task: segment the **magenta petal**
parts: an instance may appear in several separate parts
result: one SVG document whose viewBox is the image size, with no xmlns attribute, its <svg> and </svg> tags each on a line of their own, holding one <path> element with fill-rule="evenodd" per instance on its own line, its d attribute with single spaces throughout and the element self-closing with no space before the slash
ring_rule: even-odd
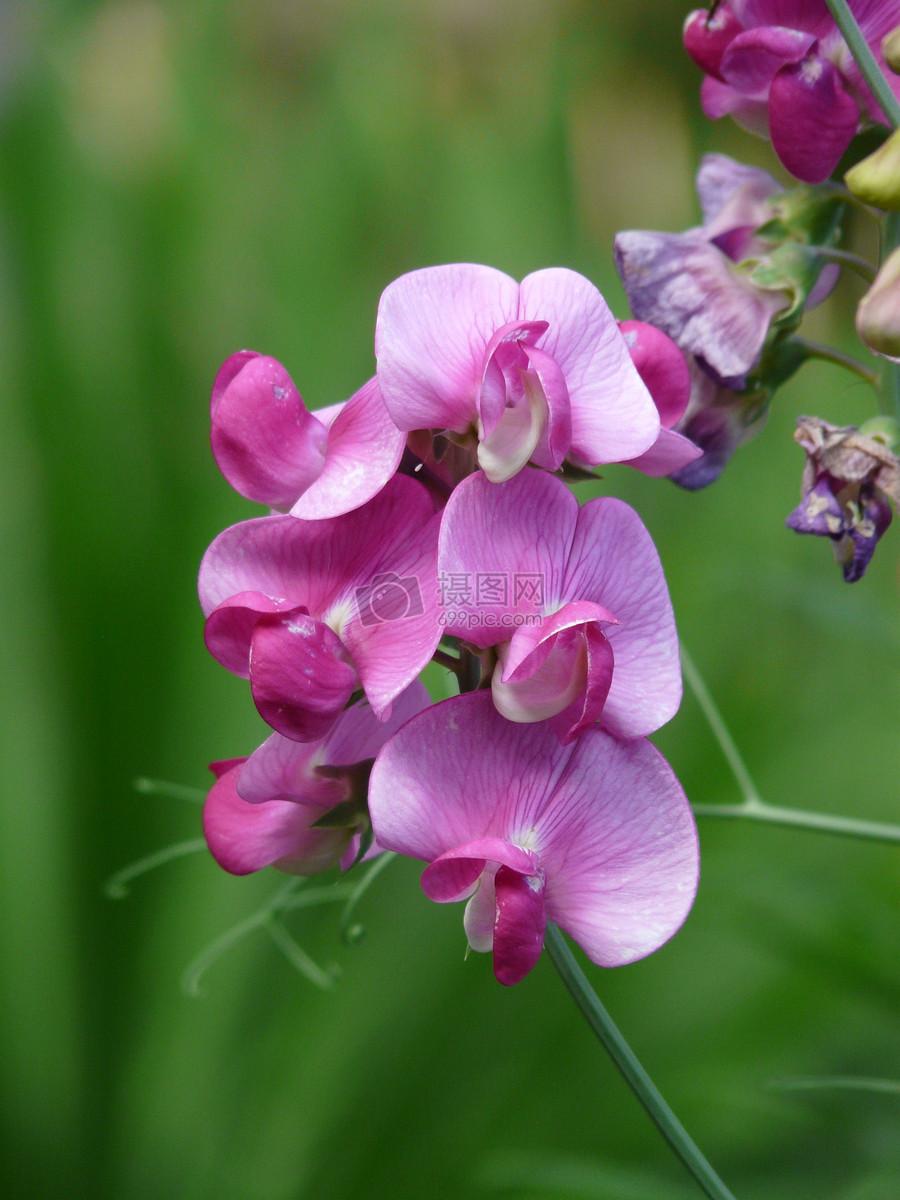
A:
<svg viewBox="0 0 900 1200">
<path fill-rule="evenodd" d="M 291 610 L 285 601 L 275 601 L 257 592 L 243 592 L 229 598 L 217 606 L 208 616 L 204 629 L 205 644 L 211 655 L 224 667 L 242 678 L 249 678 L 249 660 L 252 635 L 262 615 Z"/>
<path fill-rule="evenodd" d="M 379 719 L 370 705 L 361 701 L 345 710 L 325 738 L 322 749 L 321 763 L 334 766 L 345 766 L 375 758 L 382 746 L 407 720 L 430 705 L 431 700 L 426 688 L 416 679 L 393 701 L 390 719 L 385 722 Z"/>
<path fill-rule="evenodd" d="M 221 867 L 234 874 L 244 875 L 273 864 L 291 873 L 314 874 L 336 864 L 348 835 L 346 830 L 319 830 L 309 828 L 321 813 L 320 809 L 288 801 L 272 801 L 262 804 L 250 804 L 241 798 L 235 788 L 243 768 L 239 765 L 219 778 L 207 796 L 203 814 L 203 829 L 210 851 Z"/>
<path fill-rule="evenodd" d="M 525 351 L 531 369 L 537 377 L 546 403 L 546 422 L 531 457 L 535 464 L 551 471 L 558 470 L 572 445 L 572 424 L 570 400 L 564 375 L 556 361 L 542 350 L 528 345 Z"/>
<path fill-rule="evenodd" d="M 273 732 L 254 752 L 246 762 L 238 781 L 238 793 L 244 801 L 254 804 L 276 801 L 300 802 L 328 809 L 346 798 L 346 785 L 343 781 L 324 777 L 315 770 L 322 760 L 322 746 L 320 741 L 300 742 Z"/>
<path fill-rule="evenodd" d="M 507 403 L 509 383 L 525 365 L 524 345 L 534 343 L 547 329 L 547 323 L 542 321 L 517 321 L 507 323 L 494 332 L 487 344 L 484 356 L 484 373 L 478 399 L 478 415 L 484 436 L 489 436 L 499 422 Z"/>
<path fill-rule="evenodd" d="M 571 270 L 552 268 L 535 272 L 522 281 L 519 298 L 519 318 L 547 320 L 549 328 L 537 347 L 555 361 L 565 380 L 571 409 L 572 452 L 580 461 L 593 465 L 620 461 L 643 452 L 654 442 L 659 430 L 658 414 L 631 361 L 614 318 L 601 294 L 591 282 Z"/>
<path fill-rule="evenodd" d="M 549 724 L 563 744 L 567 745 L 600 720 L 608 695 L 614 671 L 614 654 L 611 644 L 600 628 L 595 625 L 585 625 L 580 634 L 585 646 L 586 666 L 585 670 L 586 682 L 583 692 L 570 706 L 551 718 Z"/>
<path fill-rule="evenodd" d="M 710 17 L 708 10 L 696 10 L 690 13 L 684 22 L 683 33 L 684 47 L 693 60 L 707 73 L 718 77 L 722 57 L 730 41 L 743 27 L 729 7 L 724 4 Z"/>
<path fill-rule="evenodd" d="M 292 507 L 292 515 L 309 521 L 337 516 L 359 507 L 378 493 L 397 470 L 405 443 L 405 436 L 392 421 L 385 407 L 376 379 L 373 378 L 348 400 L 328 429 L 324 463 L 320 473 Z"/>
<path fill-rule="evenodd" d="M 671 429 L 683 415 L 689 401 L 691 388 L 689 370 L 684 356 L 669 336 L 651 324 L 639 321 L 623 321 L 619 326 L 632 359 L 658 410 L 661 424 L 664 429 Z"/>
<path fill-rule="evenodd" d="M 812 34 L 780 26 L 771 26 L 746 30 L 733 38 L 724 54 L 720 67 L 721 76 L 724 81 L 746 97 L 757 100 L 764 99 L 776 72 L 784 65 L 799 62 L 816 43 L 816 39 Z"/>
<path fill-rule="evenodd" d="M 423 889 L 429 897 L 437 902 L 452 902 L 464 897 L 472 888 L 484 869 L 487 862 L 500 864 L 514 871 L 529 875 L 537 869 L 537 862 L 533 854 L 498 837 L 485 837 L 464 845 L 455 847 L 436 858 L 424 871 L 422 877 Z"/>
<path fill-rule="evenodd" d="M 212 449 L 218 466 L 230 484 L 246 498 L 275 507 L 288 507 L 320 475 L 325 459 L 326 430 L 319 420 L 307 411 L 300 395 L 284 367 L 273 358 L 242 351 L 228 360 L 220 372 L 213 390 Z"/>
<path fill-rule="evenodd" d="M 377 374 L 386 407 L 397 426 L 404 431 L 427 428 L 463 431 L 474 422 L 477 391 L 481 384 L 486 346 L 495 331 L 516 318 L 517 283 L 496 269 L 472 264 L 449 264 L 415 271 L 400 277 L 385 289 L 379 304 L 375 335 Z"/>
<path fill-rule="evenodd" d="M 493 944 L 493 964 L 495 977 L 501 984 L 512 985 L 520 981 L 534 967 L 541 953 L 546 922 L 543 877 L 536 875 L 525 875 L 501 865 L 494 878 L 496 911 Z"/>
<path fill-rule="evenodd" d="M 327 625 L 308 616 L 293 613 L 283 616 L 262 617 L 254 632 L 250 658 L 251 691 L 260 715 L 276 731 L 299 741 L 309 741 L 325 736 L 358 685 L 358 676 L 338 637 Z"/>
<path fill-rule="evenodd" d="M 219 401 L 231 381 L 251 359 L 259 357 L 258 351 L 243 350 L 233 354 L 226 359 L 216 376 L 211 392 L 210 415 L 212 420 L 215 416 Z"/>
<path fill-rule="evenodd" d="M 802 62 L 782 69 L 773 80 L 769 96 L 769 122 L 773 147 L 786 168 L 799 179 L 809 183 L 820 183 L 830 176 L 856 132 L 859 121 L 859 111 L 856 101 L 845 91 L 838 73 L 830 62 L 811 56 Z"/>
</svg>

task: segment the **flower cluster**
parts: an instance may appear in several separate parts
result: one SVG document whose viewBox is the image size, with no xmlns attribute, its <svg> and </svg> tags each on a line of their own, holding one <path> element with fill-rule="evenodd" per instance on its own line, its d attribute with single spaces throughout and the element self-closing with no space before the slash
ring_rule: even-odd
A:
<svg viewBox="0 0 900 1200">
<path fill-rule="evenodd" d="M 677 635 L 663 572 L 651 538 L 633 509 L 611 496 L 579 504 L 560 476 L 619 461 L 656 476 L 683 470 L 701 451 L 673 428 L 689 402 L 688 364 L 665 332 L 641 322 L 618 324 L 594 286 L 571 270 L 541 270 L 519 283 L 486 266 L 451 265 L 415 271 L 392 282 L 381 297 L 375 332 L 376 375 L 343 405 L 310 414 L 285 369 L 272 358 L 245 351 L 232 356 L 217 375 L 212 396 L 212 445 L 218 465 L 237 491 L 273 510 L 221 532 L 202 559 L 199 586 L 208 649 L 225 668 L 249 680 L 253 701 L 273 733 L 250 757 L 219 763 L 203 816 L 208 845 L 220 865 L 239 875 L 269 865 L 306 875 L 391 850 L 427 861 L 422 887 L 436 901 L 467 899 L 465 929 L 471 948 L 493 952 L 495 976 L 506 985 L 520 980 L 538 960 L 548 919 L 570 932 L 597 964 L 624 964 L 657 949 L 683 923 L 696 890 L 698 863 L 694 818 L 673 772 L 645 738 L 673 716 L 682 697 Z M 433 706 L 417 677 L 433 658 L 457 672 L 464 694 Z"/>
</svg>

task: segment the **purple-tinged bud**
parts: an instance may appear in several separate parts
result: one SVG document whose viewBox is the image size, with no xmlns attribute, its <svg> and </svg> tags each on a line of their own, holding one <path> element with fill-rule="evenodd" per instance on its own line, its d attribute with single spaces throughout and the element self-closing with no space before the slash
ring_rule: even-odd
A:
<svg viewBox="0 0 900 1200">
<path fill-rule="evenodd" d="M 861 338 L 874 352 L 895 360 L 900 359 L 900 249 L 896 249 L 884 262 L 872 286 L 859 303 L 856 316 L 856 328 Z"/>
<path fill-rule="evenodd" d="M 864 430 L 851 426 L 839 428 L 817 418 L 800 417 L 794 438 L 806 451 L 801 503 L 787 519 L 786 524 L 797 532 L 825 536 L 832 539 L 836 561 L 842 568 L 845 581 L 852 582 L 862 578 L 874 553 L 876 545 L 892 521 L 891 501 L 900 503 L 900 461 L 886 443 L 893 443 L 897 433 L 896 422 L 868 423 Z"/>
</svg>

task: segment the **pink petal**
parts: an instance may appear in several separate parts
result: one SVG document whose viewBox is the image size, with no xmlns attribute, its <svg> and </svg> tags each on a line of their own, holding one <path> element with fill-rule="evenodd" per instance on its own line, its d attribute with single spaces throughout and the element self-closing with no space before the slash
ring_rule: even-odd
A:
<svg viewBox="0 0 900 1200">
<path fill-rule="evenodd" d="M 495 978 L 502 984 L 509 986 L 521 981 L 535 965 L 541 953 L 546 922 L 543 877 L 536 875 L 525 875 L 501 865 L 495 876 L 496 913 L 493 943 L 493 962 Z"/>
<path fill-rule="evenodd" d="M 447 620 L 445 632 L 459 636 L 482 648 L 507 640 L 515 614 L 537 613 L 556 606 L 563 568 L 577 518 L 578 501 L 561 481 L 542 471 L 525 470 L 505 483 L 493 485 L 480 473 L 465 479 L 453 492 L 444 511 L 439 537 L 438 568 Z M 467 586 L 465 591 L 451 592 L 454 584 Z"/>
<path fill-rule="evenodd" d="M 559 366 L 553 358 L 538 348 L 529 346 L 525 350 L 531 370 L 537 377 L 546 406 L 546 419 L 532 456 L 532 461 L 547 470 L 554 471 L 558 470 L 572 445 L 572 425 L 571 406 L 565 378 Z"/>
<path fill-rule="evenodd" d="M 545 904 L 548 919 L 556 922 L 580 944 L 591 960 L 603 966 L 620 966 L 653 952 L 677 931 L 690 909 L 696 891 L 699 866 L 697 838 L 692 813 L 674 773 L 656 749 L 644 739 L 622 742 L 596 728 L 588 730 L 570 747 L 571 757 L 552 804 L 535 823 L 534 844 L 546 876 Z"/>
<path fill-rule="evenodd" d="M 221 867 L 234 874 L 244 875 L 272 864 L 287 872 L 307 875 L 325 870 L 336 864 L 348 835 L 346 830 L 317 830 L 309 827 L 322 814 L 320 809 L 286 801 L 272 801 L 262 804 L 249 804 L 238 795 L 236 787 L 242 768 L 238 765 L 219 778 L 209 793 L 204 807 L 203 828 L 210 851 Z"/>
<path fill-rule="evenodd" d="M 724 54 L 720 67 L 721 75 L 725 82 L 747 98 L 758 100 L 764 99 L 777 71 L 784 65 L 799 62 L 816 43 L 815 37 L 800 30 L 776 26 L 751 29 L 740 33 L 733 38 Z"/>
<path fill-rule="evenodd" d="M 517 283 L 493 268 L 469 264 L 452 264 L 416 270 L 392 282 L 381 296 L 376 324 L 375 343 L 378 379 L 389 414 L 401 430 L 429 428 L 463 431 L 474 423 L 476 398 L 481 382 L 486 348 L 495 331 L 516 318 Z"/>
<path fill-rule="evenodd" d="M 328 430 L 324 464 L 320 473 L 292 507 L 292 516 L 310 520 L 317 520 L 339 515 L 359 507 L 378 493 L 397 470 L 405 443 L 405 436 L 394 424 L 387 413 L 376 379 L 372 378 L 344 405 Z"/>
<path fill-rule="evenodd" d="M 811 183 L 821 183 L 830 176 L 856 132 L 859 122 L 859 111 L 856 101 L 845 91 L 838 74 L 832 64 L 816 57 L 812 57 L 779 71 L 772 83 L 769 98 L 769 122 L 773 147 L 786 168 L 799 179 Z"/>
<path fill-rule="evenodd" d="M 279 733 L 273 733 L 254 752 L 247 761 L 239 777 L 237 788 L 239 796 L 248 803 L 255 804 L 277 801 L 300 802 L 325 808 L 332 807 L 346 798 L 347 789 L 344 781 L 326 778 L 317 772 L 316 767 L 322 763 L 322 741 L 299 742 L 286 737 Z"/>
<path fill-rule="evenodd" d="M 643 455 L 624 463 L 651 477 L 665 477 L 686 466 L 702 456 L 703 450 L 693 442 L 681 434 L 669 429 L 662 429 L 655 445 Z"/>
<path fill-rule="evenodd" d="M 556 362 L 564 377 L 571 407 L 572 453 L 580 460 L 591 465 L 619 461 L 636 456 L 654 443 L 659 429 L 657 412 L 631 361 L 614 318 L 600 293 L 587 279 L 568 269 L 552 268 L 531 274 L 520 284 L 519 319 L 546 320 L 550 327 L 538 346 Z"/>
<path fill-rule="evenodd" d="M 348 766 L 374 758 L 387 740 L 411 717 L 430 706 L 432 700 L 422 682 L 415 680 L 393 701 L 390 719 L 382 722 L 368 703 L 360 702 L 345 710 L 324 739 L 321 760 L 323 764 L 335 766 Z"/>
<path fill-rule="evenodd" d="M 602 717 L 603 726 L 619 737 L 632 738 L 652 733 L 676 713 L 681 697 L 681 676 L 677 634 L 663 571 L 652 539 L 635 512 L 616 498 L 602 498 L 589 501 L 580 511 L 564 583 L 565 597 L 596 601 L 615 615 L 619 623 L 604 630 L 615 654 L 615 669 Z"/>
<path fill-rule="evenodd" d="M 520 370 L 526 366 L 524 346 L 533 344 L 547 329 L 547 323 L 542 321 L 535 322 L 518 321 L 507 323 L 494 332 L 485 349 L 482 381 L 477 403 L 478 416 L 483 436 L 489 436 L 500 421 L 507 405 L 510 382 L 516 382 Z"/>
<path fill-rule="evenodd" d="M 242 678 L 249 678 L 249 657 L 253 633 L 261 617 L 270 613 L 301 611 L 291 608 L 289 602 L 272 600 L 268 597 L 256 592 L 242 592 L 225 600 L 211 612 L 205 624 L 204 633 L 205 644 L 211 655 L 224 667 Z"/>
<path fill-rule="evenodd" d="M 517 474 L 528 462 L 542 438 L 546 439 L 548 416 L 548 403 L 537 377 L 531 372 L 522 372 L 522 395 L 512 401 L 508 401 L 502 416 L 489 434 L 479 425 L 478 464 L 492 483 L 502 483 Z"/>
<path fill-rule="evenodd" d="M 284 367 L 274 359 L 245 351 L 230 357 L 219 373 L 213 391 L 211 441 L 216 462 L 230 484 L 246 498 L 275 507 L 289 506 L 320 475 L 325 459 L 326 430 L 319 420 L 308 412 L 298 391 Z"/>
<path fill-rule="evenodd" d="M 300 741 L 310 741 L 323 737 L 334 722 L 358 685 L 357 673 L 339 638 L 327 625 L 310 617 L 294 613 L 283 616 L 262 617 L 253 633 L 250 659 L 250 675 L 253 698 L 262 718 L 279 733 Z"/>
<path fill-rule="evenodd" d="M 703 157 L 695 180 L 703 218 L 703 233 L 709 239 L 737 226 L 759 226 L 772 217 L 770 198 L 783 190 L 782 185 L 766 171 L 740 163 L 723 154 L 708 154 Z"/>
<path fill-rule="evenodd" d="M 768 137 L 768 118 L 766 102 L 748 99 L 728 85 L 708 76 L 703 81 L 701 88 L 701 104 L 704 114 L 711 119 L 718 119 L 729 114 L 743 128 L 762 137 Z"/>
</svg>

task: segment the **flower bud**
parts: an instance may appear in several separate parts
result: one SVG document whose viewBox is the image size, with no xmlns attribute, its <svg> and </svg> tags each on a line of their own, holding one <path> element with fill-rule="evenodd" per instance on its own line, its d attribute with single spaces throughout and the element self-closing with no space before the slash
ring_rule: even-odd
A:
<svg viewBox="0 0 900 1200">
<path fill-rule="evenodd" d="M 896 249 L 884 262 L 872 286 L 859 303 L 856 316 L 856 327 L 861 338 L 873 351 L 891 359 L 900 359 L 900 249 Z"/>
<path fill-rule="evenodd" d="M 886 65 L 895 73 L 900 74 L 900 25 L 885 36 L 882 42 L 882 52 Z"/>
<path fill-rule="evenodd" d="M 900 210 L 900 129 L 886 139 L 876 151 L 851 168 L 845 175 L 846 185 L 856 197 L 864 202 L 885 210 L 895 211 Z"/>
</svg>

